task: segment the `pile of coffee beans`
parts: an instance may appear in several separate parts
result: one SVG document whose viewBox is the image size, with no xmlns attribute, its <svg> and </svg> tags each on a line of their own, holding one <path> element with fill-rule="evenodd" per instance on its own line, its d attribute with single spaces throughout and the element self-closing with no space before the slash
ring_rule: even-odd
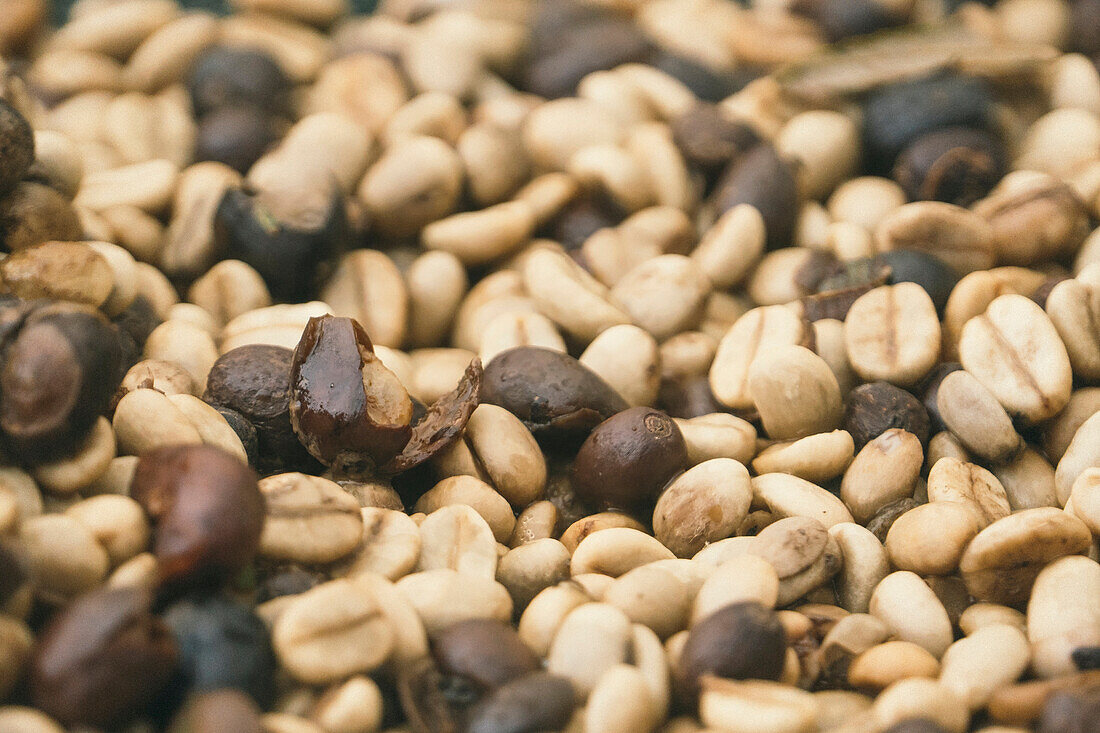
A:
<svg viewBox="0 0 1100 733">
<path fill-rule="evenodd" d="M 383 0 L 373 15 L 356 15 L 349 0 L 232 0 L 224 17 L 161 0 L 78 0 L 58 27 L 45 0 L 0 0 L 0 733 L 1093 733 L 1100 713 L 1100 1 L 1086 0 Z"/>
</svg>

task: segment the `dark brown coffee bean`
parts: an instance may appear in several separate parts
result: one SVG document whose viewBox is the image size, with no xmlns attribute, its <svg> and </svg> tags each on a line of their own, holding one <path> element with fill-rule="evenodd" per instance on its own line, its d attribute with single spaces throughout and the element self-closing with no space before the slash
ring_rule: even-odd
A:
<svg viewBox="0 0 1100 733">
<path fill-rule="evenodd" d="M 237 690 L 226 689 L 200 693 L 190 698 L 184 705 L 169 727 L 170 733 L 223 733 L 228 730 L 237 733 L 262 733 L 260 709 L 249 696 Z"/>
<path fill-rule="evenodd" d="M 22 114 L 4 99 L 0 97 L 0 197 L 13 189 L 28 171 L 35 158 L 34 136 L 32 128 Z"/>
<path fill-rule="evenodd" d="M 196 116 L 201 116 L 213 110 L 230 105 L 247 105 L 277 113 L 286 110 L 291 83 L 276 61 L 260 50 L 215 47 L 207 50 L 195 63 L 188 79 L 188 85 Z"/>
<path fill-rule="evenodd" d="M 578 197 L 570 202 L 548 222 L 541 233 L 545 236 L 562 244 L 564 248 L 570 251 L 578 250 L 591 235 L 600 229 L 614 227 L 624 220 L 626 213 L 606 196 L 598 193 L 593 193 Z"/>
<path fill-rule="evenodd" d="M 760 141 L 759 135 L 746 124 L 728 119 L 716 105 L 698 104 L 672 121 L 671 126 L 675 142 L 687 160 L 709 175 L 714 174 L 746 151 L 756 146 Z"/>
<path fill-rule="evenodd" d="M 263 278 L 272 296 L 277 299 L 298 302 L 310 299 L 330 273 L 347 245 L 350 234 L 345 197 L 333 179 L 328 190 L 304 187 L 299 190 L 252 194 L 237 188 L 227 190 L 218 205 L 215 215 L 215 238 L 218 246 L 229 257 L 241 260 L 253 267 Z"/>
<path fill-rule="evenodd" d="M 228 407 L 216 406 L 216 410 L 226 421 L 240 440 L 244 449 L 250 465 L 256 465 L 259 460 L 259 454 L 256 428 L 240 413 Z"/>
<path fill-rule="evenodd" d="M 727 411 L 726 407 L 717 402 L 706 374 L 700 376 L 675 380 L 663 380 L 660 387 L 658 401 L 660 407 L 673 417 L 687 419 L 714 413 Z"/>
<path fill-rule="evenodd" d="M 799 198 L 796 180 L 792 168 L 769 143 L 760 143 L 732 161 L 716 185 L 713 197 L 717 213 L 721 214 L 740 204 L 750 204 L 759 210 L 764 219 L 767 239 L 767 248 L 772 249 L 789 246 L 799 206 Z"/>
<path fill-rule="evenodd" d="M 144 358 L 144 347 L 148 337 L 162 322 L 148 299 L 143 295 L 138 295 L 127 308 L 111 320 L 118 327 L 121 353 L 120 378 L 136 363 Z"/>
<path fill-rule="evenodd" d="M 1070 654 L 1076 668 L 1083 671 L 1089 670 L 1100 669 L 1100 647 L 1094 646 L 1089 646 L 1085 647 L 1078 647 Z"/>
<path fill-rule="evenodd" d="M 259 546 L 265 511 L 255 473 L 234 456 L 210 445 L 163 447 L 145 454 L 138 463 L 131 486 L 131 494 L 149 514 L 154 524 L 154 548 L 162 582 L 172 590 L 198 586 L 219 585 L 230 579 L 253 559 Z"/>
<path fill-rule="evenodd" d="M 231 350 L 219 357 L 208 374 L 204 400 L 215 407 L 224 407 L 237 411 L 255 427 L 259 457 L 256 466 L 264 473 L 292 470 L 307 470 L 318 465 L 299 442 L 293 430 L 289 417 L 290 375 L 293 350 L 278 346 L 257 344 L 242 346 Z"/>
<path fill-rule="evenodd" d="M 907 512 L 920 505 L 913 498 L 903 498 L 903 499 L 890 503 L 882 507 L 866 524 L 868 530 L 872 532 L 881 542 L 885 543 L 886 538 L 895 520 Z"/>
<path fill-rule="evenodd" d="M 439 670 L 444 674 L 462 677 L 473 682 L 479 688 L 491 690 L 539 669 L 540 661 L 509 624 L 493 619 L 473 619 L 450 625 L 432 639 L 431 648 Z"/>
<path fill-rule="evenodd" d="M 261 706 L 271 706 L 275 692 L 275 674 L 278 667 L 267 626 L 250 608 L 218 594 L 197 596 L 175 603 L 164 612 L 163 618 L 175 638 L 180 657 L 181 683 L 187 690 L 200 692 L 224 689 L 236 689 L 247 693 Z"/>
<path fill-rule="evenodd" d="M 784 628 L 775 612 L 757 602 L 741 602 L 722 607 L 693 626 L 681 653 L 679 667 L 679 677 L 690 695 L 697 691 L 700 676 L 709 674 L 728 679 L 763 679 L 778 680 L 782 674 L 787 646 Z"/>
<path fill-rule="evenodd" d="M 1071 19 L 1068 25 L 1070 32 L 1070 47 L 1074 50 L 1090 56 L 1100 53 L 1100 0 L 1076 0 L 1070 4 Z"/>
<path fill-rule="evenodd" d="M 892 428 L 900 428 L 918 437 L 926 445 L 929 436 L 930 422 L 927 411 L 918 399 L 908 392 L 886 382 L 875 382 L 859 386 L 848 394 L 844 428 L 852 435 L 857 451 L 877 436 Z"/>
<path fill-rule="evenodd" d="M 218 161 L 244 174 L 278 138 L 277 126 L 269 114 L 262 109 L 252 106 L 233 105 L 220 107 L 206 114 L 198 124 L 195 157 L 195 161 Z"/>
<path fill-rule="evenodd" d="M 837 41 L 855 36 L 867 34 L 904 24 L 907 20 L 906 16 L 892 11 L 886 5 L 875 0 L 809 0 L 795 5 L 799 10 L 812 17 L 818 24 L 831 42 Z"/>
<path fill-rule="evenodd" d="M 1050 696 L 1044 705 L 1036 729 L 1040 733 L 1093 733 L 1096 729 L 1096 722 L 1100 717 L 1100 688 L 1092 686 L 1080 689 L 1061 690 Z"/>
<path fill-rule="evenodd" d="M 485 368 L 481 392 L 481 401 L 500 406 L 517 416 L 542 444 L 562 447 L 578 445 L 603 420 L 627 408 L 625 401 L 602 379 L 578 361 L 566 354 L 537 347 L 518 347 L 498 354 Z"/>
<path fill-rule="evenodd" d="M 176 645 L 164 624 L 150 613 L 152 599 L 147 592 L 136 589 L 104 589 L 86 594 L 56 616 L 40 637 L 31 662 L 30 682 L 32 699 L 36 706 L 66 724 L 113 728 L 140 714 L 172 678 L 177 660 Z"/>
<path fill-rule="evenodd" d="M 941 201 L 967 207 L 987 195 L 1003 176 L 1006 163 L 1006 151 L 998 139 L 984 130 L 965 127 L 952 127 L 928 133 L 917 138 L 900 154 L 894 166 L 892 175 L 912 201 L 923 200 Z"/>
<path fill-rule="evenodd" d="M 557 26 L 560 30 L 550 38 L 545 26 L 533 35 L 530 61 L 524 71 L 525 90 L 550 99 L 572 95 L 582 78 L 594 71 L 605 70 L 627 63 L 644 61 L 652 51 L 652 46 L 644 34 L 629 20 L 616 14 L 606 13 L 577 22 Z"/>
<path fill-rule="evenodd" d="M 459 438 L 480 400 L 480 390 L 483 371 L 480 360 L 475 359 L 467 368 L 458 386 L 451 392 L 438 399 L 429 409 L 417 400 L 413 402 L 412 430 L 411 437 L 400 453 L 380 468 L 383 473 L 394 474 L 412 470 L 444 451 Z"/>
<path fill-rule="evenodd" d="M 560 730 L 566 727 L 572 715 L 574 707 L 574 690 L 569 680 L 546 672 L 534 672 L 511 682 L 496 690 L 471 710 L 468 718 L 467 733 L 537 733 L 541 731 Z"/>
<path fill-rule="evenodd" d="M 649 407 L 634 407 L 619 413 L 600 424 L 591 434 L 577 452 L 572 477 L 574 488 L 580 498 L 598 508 L 626 510 L 638 509 L 652 503 L 669 479 L 687 467 L 687 448 L 679 428 L 666 414 Z"/>
<path fill-rule="evenodd" d="M 897 83 L 872 92 L 864 104 L 864 139 L 873 165 L 888 170 L 902 150 L 922 135 L 944 127 L 962 125 L 984 128 L 992 118 L 994 101 L 990 86 L 983 80 L 958 76 L 941 76 Z"/>
<path fill-rule="evenodd" d="M 22 181 L 0 203 L 0 240 L 8 251 L 16 251 L 29 248 L 48 241 L 77 241 L 83 237 L 83 230 L 76 212 L 70 201 L 61 193 L 46 185 L 30 181 Z"/>
<path fill-rule="evenodd" d="M 325 315 L 310 319 L 295 351 L 291 369 L 290 417 L 292 425 L 301 442 L 312 455 L 326 465 L 367 463 L 372 466 L 382 465 L 400 453 L 411 438 L 412 403 L 402 383 L 374 354 L 373 345 L 363 328 L 353 319 Z"/>
<path fill-rule="evenodd" d="M 96 420 L 107 408 L 121 377 L 121 354 L 117 331 L 97 310 L 73 304 L 58 303 L 38 308 L 29 315 L 6 353 L 0 380 L 0 427 L 8 444 L 26 462 L 40 462 L 65 457 L 75 451 Z"/>
<path fill-rule="evenodd" d="M 898 249 L 877 255 L 872 259 L 876 264 L 889 267 L 890 271 L 888 282 L 892 284 L 911 282 L 918 284 L 926 291 L 936 307 L 937 311 L 942 314 L 951 293 L 959 279 L 957 272 L 941 259 L 929 253 L 913 250 Z"/>
<path fill-rule="evenodd" d="M 739 68 L 732 71 L 725 69 L 717 69 L 704 63 L 666 49 L 660 49 L 648 63 L 683 83 L 699 99 L 706 102 L 716 103 L 739 91 L 752 80 L 762 75 L 759 70 L 748 68 Z"/>
</svg>

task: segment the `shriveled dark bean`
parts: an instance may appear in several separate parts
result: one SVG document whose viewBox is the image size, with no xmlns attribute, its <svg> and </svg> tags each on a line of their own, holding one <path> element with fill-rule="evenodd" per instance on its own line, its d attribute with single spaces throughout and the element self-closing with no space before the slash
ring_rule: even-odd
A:
<svg viewBox="0 0 1100 733">
<path fill-rule="evenodd" d="M 941 201 L 967 207 L 988 194 L 1005 173 L 1006 152 L 1002 143 L 990 133 L 980 129 L 965 127 L 950 127 L 928 133 L 917 138 L 899 155 L 891 174 L 912 201 L 925 200 Z"/>
<path fill-rule="evenodd" d="M 195 161 L 218 161 L 244 174 L 278 139 L 277 123 L 262 109 L 252 106 L 234 105 L 220 107 L 207 114 L 200 122 L 197 132 Z"/>
<path fill-rule="evenodd" d="M 629 407 L 625 401 L 602 379 L 575 359 L 559 352 L 537 347 L 518 347 L 498 354 L 485 368 L 481 390 L 481 401 L 500 406 L 517 416 L 542 444 L 557 446 L 578 445 L 601 421 Z"/>
<path fill-rule="evenodd" d="M 647 506 L 655 500 L 659 491 L 674 475 L 687 467 L 687 448 L 679 428 L 670 417 L 652 408 L 634 407 L 619 413 L 597 426 L 578 450 L 574 463 L 572 477 L 574 488 L 580 498 L 601 509 L 611 508 L 629 511 Z"/>
<path fill-rule="evenodd" d="M 993 95 L 987 83 L 978 79 L 949 75 L 903 82 L 888 86 L 873 92 L 864 103 L 864 139 L 874 162 L 887 169 L 903 149 L 923 134 L 950 125 L 970 125 L 981 127 L 991 120 L 993 109 Z"/>
<path fill-rule="evenodd" d="M 591 193 L 574 198 L 544 226 L 541 233 L 553 240 L 559 242 L 569 251 L 578 250 L 591 235 L 600 229 L 617 226 L 626 216 L 625 212 L 606 196 L 599 193 Z"/>
<path fill-rule="evenodd" d="M 930 422 L 928 412 L 919 400 L 908 392 L 885 382 L 874 382 L 859 386 L 850 392 L 846 400 L 845 429 L 852 435 L 857 451 L 868 442 L 891 428 L 900 428 L 918 437 L 926 445 L 929 436 Z"/>
<path fill-rule="evenodd" d="M 895 520 L 919 504 L 912 498 L 904 498 L 882 507 L 866 524 L 868 530 L 872 532 L 880 541 L 884 543 L 891 527 Z"/>
<path fill-rule="evenodd" d="M 318 465 L 302 446 L 293 430 L 289 416 L 290 376 L 293 350 L 279 346 L 257 344 L 238 347 L 220 356 L 210 370 L 203 399 L 213 406 L 232 409 L 244 416 L 255 429 L 259 456 L 257 468 L 266 473 L 307 468 Z"/>
<path fill-rule="evenodd" d="M 203 445 L 162 447 L 145 454 L 138 464 L 129 490 L 154 521 L 154 547 L 162 582 L 174 590 L 223 584 L 251 561 L 257 552 L 265 514 L 264 502 L 258 488 L 256 474 L 237 458 L 217 448 Z"/>
<path fill-rule="evenodd" d="M 173 677 L 177 660 L 176 646 L 166 625 L 150 613 L 152 599 L 147 592 L 136 589 L 100 589 L 83 596 L 52 620 L 40 639 L 31 662 L 31 696 L 35 705 L 66 724 L 114 727 L 126 722 L 141 712 Z"/>
</svg>

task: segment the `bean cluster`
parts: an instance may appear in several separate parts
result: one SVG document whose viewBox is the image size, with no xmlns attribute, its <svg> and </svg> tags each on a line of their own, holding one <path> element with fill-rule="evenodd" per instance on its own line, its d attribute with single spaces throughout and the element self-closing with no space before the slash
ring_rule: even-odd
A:
<svg viewBox="0 0 1100 733">
<path fill-rule="evenodd" d="M 384 0 L 373 16 L 353 16 L 347 0 L 234 0 L 228 17 L 181 9 L 174 0 L 78 0 L 65 24 L 51 29 L 45 0 L 0 0 L 0 733 L 155 733 L 1084 733 L 1098 730 L 1100 694 L 1100 0 L 461 0 Z"/>
</svg>

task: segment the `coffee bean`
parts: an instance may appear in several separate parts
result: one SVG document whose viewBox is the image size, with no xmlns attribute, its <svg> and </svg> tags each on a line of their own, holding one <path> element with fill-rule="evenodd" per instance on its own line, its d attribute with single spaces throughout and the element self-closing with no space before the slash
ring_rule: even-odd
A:
<svg viewBox="0 0 1100 733">
<path fill-rule="evenodd" d="M 902 11 L 875 0 L 858 0 L 854 2 L 844 2 L 844 0 L 812 0 L 803 3 L 806 12 L 817 21 L 824 31 L 829 40 L 833 42 L 855 36 L 863 35 L 904 24 L 907 19 Z"/>
<path fill-rule="evenodd" d="M 718 107 L 699 103 L 672 121 L 672 129 L 676 143 L 685 157 L 712 177 L 724 166 L 758 144 L 761 138 L 747 125 L 730 119 L 723 115 Z"/>
<path fill-rule="evenodd" d="M 395 645 L 394 629 L 380 607 L 376 595 L 368 586 L 353 580 L 341 579 L 322 584 L 297 597 L 277 619 L 272 630 L 272 643 L 281 664 L 299 681 L 320 684 L 339 681 L 354 673 L 372 671 L 389 657 Z"/>
<path fill-rule="evenodd" d="M 901 385 L 914 385 L 936 364 L 940 350 L 940 325 L 934 304 L 924 289 L 913 283 L 905 282 L 898 285 L 877 288 L 863 295 L 854 302 L 845 319 L 845 341 L 850 361 L 855 372 L 867 380 L 882 380 Z"/>
<path fill-rule="evenodd" d="M 174 636 L 179 652 L 181 673 L 186 690 L 200 693 L 229 688 L 247 693 L 258 705 L 268 706 L 274 698 L 274 674 L 276 663 L 266 626 L 250 609 L 219 595 L 182 600 L 168 608 L 162 617 Z"/>
<path fill-rule="evenodd" d="M 264 519 L 263 502 L 257 487 L 255 474 L 237 458 L 211 446 L 178 446 L 161 448 L 146 454 L 138 463 L 131 486 L 131 494 L 148 512 L 154 523 L 154 544 L 161 580 L 173 589 L 224 583 L 251 561 L 259 546 Z"/>
<path fill-rule="evenodd" d="M 952 268 L 933 254 L 911 250 L 899 249 L 877 255 L 873 260 L 890 268 L 889 282 L 893 284 L 908 282 L 916 283 L 922 287 L 933 301 L 938 312 L 942 313 L 949 297 L 958 280 L 958 276 Z"/>
<path fill-rule="evenodd" d="M 884 732 L 887 733 L 947 733 L 944 728 L 934 721 L 924 718 L 911 718 L 893 725 Z"/>
<path fill-rule="evenodd" d="M 988 221 L 992 229 L 992 246 L 999 262 L 1026 266 L 1046 259 L 1055 258 L 1078 247 L 1088 231 L 1087 216 L 1080 200 L 1069 186 L 1060 179 L 1047 174 L 1030 171 L 1016 171 L 1004 177 L 992 192 L 973 207 L 973 212 Z"/>
<path fill-rule="evenodd" d="M 900 428 L 916 436 L 922 444 L 927 442 L 929 431 L 929 418 L 927 410 L 912 394 L 885 382 L 873 382 L 858 387 L 848 394 L 846 401 L 847 407 L 844 427 L 852 436 L 857 450 L 861 449 L 866 443 L 891 428 Z"/>
<path fill-rule="evenodd" d="M 77 449 L 99 415 L 105 411 L 121 375 L 119 341 L 116 330 L 96 311 L 72 304 L 59 303 L 39 307 L 29 314 L 8 348 L 0 381 L 0 392 L 3 398 L 0 407 L 0 427 L 8 444 L 27 461 L 38 462 L 54 460 L 70 455 Z"/>
<path fill-rule="evenodd" d="M 993 394 L 971 375 L 963 370 L 955 370 L 946 375 L 936 391 L 937 413 L 940 420 L 958 439 L 969 452 L 994 463 L 1003 463 L 1011 459 L 1022 447 L 1023 441 L 1014 428 L 1010 417 Z"/>
<path fill-rule="evenodd" d="M 286 190 L 253 194 L 237 188 L 228 189 L 218 205 L 215 215 L 215 239 L 229 256 L 242 260 L 256 269 L 264 279 L 274 297 L 301 302 L 312 296 L 347 245 L 348 225 L 343 195 L 333 183 L 329 190 L 295 190 L 292 186 Z"/>
<path fill-rule="evenodd" d="M 984 81 L 958 76 L 942 76 L 902 82 L 884 87 L 872 93 L 864 104 L 864 138 L 873 160 L 884 168 L 888 167 L 905 147 L 925 133 L 951 125 L 970 125 L 981 127 L 991 120 L 993 107 L 992 91 Z"/>
<path fill-rule="evenodd" d="M 0 197 L 12 190 L 28 170 L 35 159 L 35 141 L 34 134 L 29 124 L 20 112 L 5 100 L 0 99 L 0 158 L 3 162 L 0 172 Z"/>
<path fill-rule="evenodd" d="M 482 689 L 491 691 L 538 670 L 538 659 L 509 625 L 498 621 L 483 619 L 473 619 L 450 625 L 433 637 L 431 644 L 432 652 L 440 671 L 445 674 L 463 677 Z"/>
<path fill-rule="evenodd" d="M 223 105 L 212 110 L 201 119 L 197 132 L 195 160 L 219 162 L 243 174 L 265 153 L 277 139 L 276 124 L 266 112 L 258 107 L 237 105 Z"/>
<path fill-rule="evenodd" d="M 242 733 L 262 733 L 261 722 L 261 711 L 254 701 L 244 693 L 231 689 L 226 689 L 200 693 L 189 698 L 175 717 L 170 727 L 172 731 L 181 730 L 190 733 L 214 733 L 225 730 L 233 730 Z"/>
<path fill-rule="evenodd" d="M 1030 422 L 1037 422 L 1057 414 L 1066 404 L 1071 393 L 1072 371 L 1066 348 L 1049 318 L 1034 302 L 1024 296 L 1011 294 L 995 298 L 985 313 L 970 320 L 963 328 L 959 343 L 960 360 L 967 371 L 992 392 L 1010 414 L 1017 415 Z"/>
<path fill-rule="evenodd" d="M 534 347 L 520 347 L 500 353 L 486 366 L 481 393 L 483 401 L 503 407 L 520 419 L 536 438 L 548 445 L 578 445 L 601 421 L 628 407 L 621 397 L 601 379 L 573 358 L 555 351 Z"/>
<path fill-rule="evenodd" d="M 1041 715 L 1036 729 L 1041 733 L 1052 733 L 1056 731 L 1068 733 L 1086 733 L 1100 708 L 1100 689 L 1092 686 L 1056 692 L 1048 697 L 1043 705 Z"/>
<path fill-rule="evenodd" d="M 574 693 L 571 684 L 564 678 L 545 672 L 533 672 L 508 683 L 496 690 L 471 709 L 468 717 L 466 730 L 470 733 L 522 733 L 529 731 L 557 729 L 568 724 L 574 705 Z"/>
<path fill-rule="evenodd" d="M 732 161 L 716 184 L 713 196 L 717 210 L 723 213 L 740 204 L 750 204 L 759 210 L 764 219 L 768 249 L 775 249 L 787 246 L 791 243 L 794 222 L 799 204 L 797 186 L 791 167 L 769 143 L 760 143 Z"/>
<path fill-rule="evenodd" d="M 31 666 L 31 695 L 36 705 L 66 724 L 112 727 L 122 724 L 141 712 L 168 683 L 174 672 L 178 653 L 170 632 L 149 610 L 152 599 L 143 591 L 131 589 L 102 589 L 86 595 L 71 605 L 53 619 L 39 641 Z"/>
<path fill-rule="evenodd" d="M 374 355 L 372 342 L 359 324 L 351 318 L 324 317 L 311 318 L 295 351 L 291 369 L 290 419 L 296 433 L 309 452 L 324 463 L 368 461 L 373 465 L 384 464 L 399 453 L 409 441 L 411 434 L 412 404 L 407 393 L 395 375 Z"/>
<path fill-rule="evenodd" d="M 234 104 L 252 106 L 272 112 L 282 112 L 287 102 L 286 96 L 289 92 L 290 84 L 285 73 L 271 56 L 259 50 L 212 47 L 204 52 L 194 64 L 188 80 L 188 85 L 196 115 L 201 116 L 211 111 Z"/>
<path fill-rule="evenodd" d="M 550 99 L 572 95 L 581 79 L 592 72 L 613 68 L 622 64 L 643 60 L 650 52 L 650 42 L 634 25 L 612 13 L 574 25 L 566 26 L 555 39 L 544 47 L 536 43 L 533 52 L 533 58 L 526 68 L 523 76 L 526 89 Z"/>
<path fill-rule="evenodd" d="M 987 195 L 1004 174 L 1006 154 L 1002 143 L 987 131 L 966 127 L 951 127 L 930 132 L 917 138 L 899 155 L 891 176 L 902 186 L 911 200 L 941 201 L 967 207 Z"/>
<path fill-rule="evenodd" d="M 0 201 L 0 235 L 9 251 L 16 251 L 49 241 L 75 241 L 82 237 L 82 228 L 76 212 L 69 200 L 52 188 L 35 182 L 25 181 L 16 185 L 6 198 Z"/>
<path fill-rule="evenodd" d="M 642 507 L 654 501 L 659 491 L 669 479 L 687 465 L 687 449 L 679 429 L 671 418 L 651 408 L 638 407 L 625 410 L 597 426 L 578 451 L 573 470 L 573 485 L 581 498 L 603 508 L 617 508 L 627 510 Z"/>
<path fill-rule="evenodd" d="M 264 478 L 259 484 L 266 508 L 266 516 L 260 541 L 260 553 L 263 557 L 307 563 L 327 563 L 346 556 L 359 545 L 363 532 L 363 524 L 358 505 L 354 498 L 333 482 L 323 478 L 299 473 L 285 473 Z"/>
<path fill-rule="evenodd" d="M 302 446 L 293 430 L 289 416 L 290 376 L 293 354 L 291 349 L 272 345 L 256 344 L 231 349 L 218 358 L 208 373 L 206 390 L 202 398 L 211 405 L 233 409 L 245 417 L 255 427 L 260 458 L 259 468 L 267 472 L 312 466 L 316 464 Z"/>
<path fill-rule="evenodd" d="M 708 674 L 727 679 L 779 679 L 784 663 L 787 645 L 783 628 L 775 613 L 757 603 L 749 602 L 732 604 L 713 613 L 693 626 L 681 654 L 679 674 L 690 689 L 697 691 L 700 677 Z"/>
</svg>

